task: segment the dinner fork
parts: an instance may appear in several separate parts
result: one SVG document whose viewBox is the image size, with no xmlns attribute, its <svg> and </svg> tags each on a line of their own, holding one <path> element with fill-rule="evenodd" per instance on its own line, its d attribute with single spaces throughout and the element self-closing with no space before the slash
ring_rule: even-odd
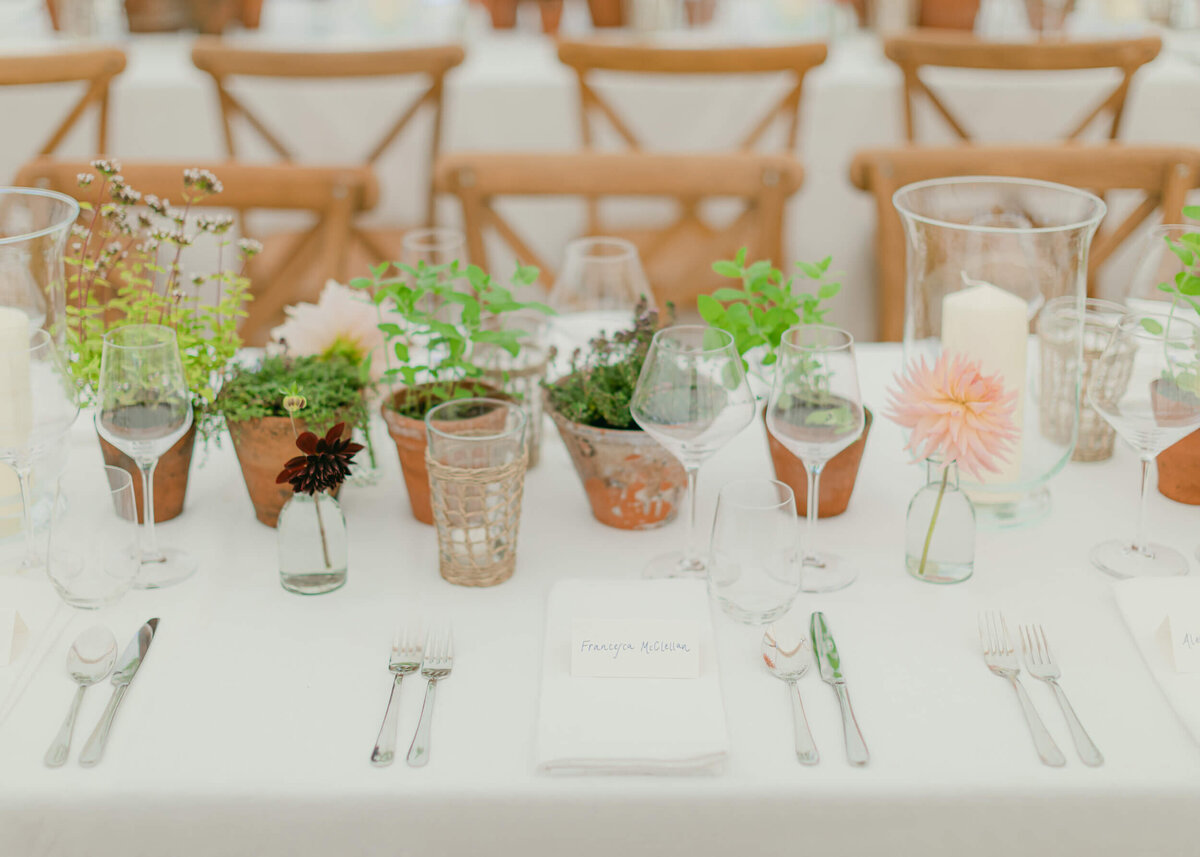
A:
<svg viewBox="0 0 1200 857">
<path fill-rule="evenodd" d="M 979 632 L 985 663 L 993 673 L 1009 680 L 1017 695 L 1038 753 L 1043 763 L 1050 766 L 1059 767 L 1065 765 L 1065 758 L 1043 723 L 1019 679 L 1020 668 L 1003 615 L 998 613 L 980 613 L 979 618 Z"/>
<path fill-rule="evenodd" d="M 376 766 L 386 766 L 391 764 L 394 758 L 399 710 L 398 700 L 401 683 L 404 676 L 419 669 L 421 663 L 422 647 L 418 634 L 406 628 L 394 634 L 388 669 L 394 677 L 385 714 L 371 758 L 371 763 Z"/>
<path fill-rule="evenodd" d="M 1101 766 L 1104 761 L 1103 756 L 1082 725 L 1058 682 L 1062 672 L 1052 657 L 1044 630 L 1041 625 L 1024 625 L 1019 627 L 1026 665 L 1030 674 L 1051 686 L 1067 721 L 1071 736 L 1081 760 L 1088 766 Z"/>
<path fill-rule="evenodd" d="M 426 691 L 418 726 L 407 755 L 407 762 L 410 766 L 419 767 L 426 765 L 429 757 L 432 718 L 437 685 L 439 681 L 450 674 L 453 664 L 453 640 L 451 632 L 448 629 L 438 635 L 431 633 L 426 639 L 424 657 L 421 667 L 421 675 L 427 679 Z"/>
</svg>

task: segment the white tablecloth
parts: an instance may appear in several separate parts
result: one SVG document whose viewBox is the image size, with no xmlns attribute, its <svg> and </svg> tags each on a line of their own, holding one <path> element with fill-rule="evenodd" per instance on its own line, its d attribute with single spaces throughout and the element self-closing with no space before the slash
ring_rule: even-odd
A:
<svg viewBox="0 0 1200 857">
<path fill-rule="evenodd" d="M 788 259 L 819 259 L 831 253 L 847 287 L 838 318 L 862 340 L 874 334 L 873 201 L 848 183 L 847 168 L 856 149 L 902 142 L 901 76 L 871 36 L 851 35 L 833 44 L 830 59 L 806 80 L 799 151 L 807 169 L 806 182 L 788 211 Z M 477 17 L 467 31 L 467 60 L 448 80 L 445 150 L 573 150 L 580 145 L 574 75 L 557 61 L 552 42 L 531 32 L 497 33 L 480 27 Z M 210 161 L 223 155 L 217 105 L 209 78 L 190 66 L 190 36 L 137 37 L 128 43 L 129 67 L 115 85 L 110 150 L 120 157 Z M 306 160 L 345 161 L 363 157 L 408 102 L 395 84 L 363 82 L 296 85 L 276 82 L 244 85 L 238 92 Z M 752 83 L 706 80 L 631 83 L 600 83 L 650 149 L 710 150 L 733 145 L 782 91 L 783 81 L 752 79 Z M 1048 76 L 961 72 L 934 76 L 947 101 L 979 139 L 998 141 L 1051 140 L 1064 133 L 1093 106 L 1113 78 L 1104 71 Z M 1177 36 L 1162 56 L 1142 71 L 1131 90 L 1122 137 L 1135 142 L 1193 143 L 1199 139 L 1200 65 L 1184 56 L 1194 37 Z M 37 150 L 70 102 L 70 92 L 0 91 L 0 177 L 9 176 Z M 390 152 L 378 165 L 384 193 L 377 217 L 389 222 L 414 222 L 421 214 L 428 172 L 425 145 L 414 139 Z M 519 202 L 511 210 L 524 233 L 551 264 L 561 261 L 563 244 L 583 230 L 582 204 Z M 284 18 L 284 11 L 297 7 L 278 0 L 268 4 L 261 43 L 312 46 L 314 29 Z M 919 117 L 923 141 L 954 141 L 931 109 Z M 90 155 L 95 134 L 86 123 L 62 150 L 67 154 Z M 243 128 L 244 157 L 269 157 L 271 153 Z M 30 37 L 6 41 L 0 33 L 0 50 L 29 47 Z M 458 217 L 455 203 L 446 200 L 441 211 L 448 222 Z M 727 10 L 751 8 L 750 0 L 726 0 Z"/>
<path fill-rule="evenodd" d="M 682 522 L 654 532 L 624 533 L 595 523 L 561 443 L 550 433 L 542 463 L 528 478 L 516 576 L 493 590 L 455 588 L 437 577 L 434 532 L 411 519 L 392 450 L 380 449 L 388 472 L 382 485 L 343 494 L 351 541 L 349 583 L 339 592 L 311 599 L 290 595 L 278 585 L 275 533 L 256 522 L 230 450 L 215 450 L 193 471 L 186 515 L 160 529 L 163 541 L 189 545 L 202 559 L 199 574 L 175 589 L 134 593 L 100 616 L 124 643 L 146 617 L 162 617 L 154 645 L 120 712 L 104 762 L 96 769 L 44 769 L 41 759 L 73 691 L 61 664 L 70 638 L 98 617 L 78 613 L 0 732 L 0 855 L 299 857 L 326 855 L 680 855 L 783 854 L 1010 857 L 1014 854 L 1173 857 L 1195 853 L 1200 753 L 1152 680 L 1115 607 L 1110 582 L 1087 564 L 1090 544 L 1133 527 L 1138 463 L 1124 448 L 1107 464 L 1072 464 L 1053 482 L 1054 512 L 1036 528 L 979 535 L 976 576 L 961 586 L 938 588 L 909 579 L 902 567 L 904 508 L 924 475 L 903 460 L 899 430 L 877 418 L 850 510 L 820 525 L 820 542 L 859 565 L 861 578 L 845 592 L 799 598 L 796 613 L 824 610 L 839 645 L 858 717 L 873 758 L 865 770 L 845 765 L 836 697 L 813 673 L 800 684 L 823 761 L 813 769 L 796 764 L 786 688 L 761 668 L 757 632 L 718 615 L 716 629 L 731 748 L 726 774 L 708 778 L 556 778 L 535 774 L 533 752 L 545 599 L 551 583 L 564 577 L 635 578 L 646 559 L 681 543 Z M 375 769 L 367 762 L 391 684 L 385 665 L 393 627 L 413 613 L 455 621 L 457 664 L 439 691 L 430 766 Z M 1028 690 L 1069 760 L 1062 770 L 1039 764 L 1010 687 L 985 669 L 979 653 L 975 614 L 982 608 L 1002 608 L 1010 621 L 1044 622 L 1075 708 L 1108 761 L 1097 770 L 1079 764 L 1048 688 L 1029 680 Z M 718 486 L 729 479 L 770 473 L 762 430 L 755 424 L 713 459 L 701 474 L 701 521 L 709 520 Z M 1200 511 L 1154 495 L 1148 501 L 1153 536 L 1190 552 L 1200 537 Z M 878 411 L 899 349 L 865 345 L 860 352 L 866 402 Z M 401 747 L 415 729 L 423 683 L 409 679 L 402 694 Z M 96 467 L 99 458 L 90 425 L 79 421 L 75 464 Z M 106 688 L 89 691 L 75 740 L 81 743 L 106 701 Z M 0 578 L 0 603 L 29 590 Z"/>
</svg>

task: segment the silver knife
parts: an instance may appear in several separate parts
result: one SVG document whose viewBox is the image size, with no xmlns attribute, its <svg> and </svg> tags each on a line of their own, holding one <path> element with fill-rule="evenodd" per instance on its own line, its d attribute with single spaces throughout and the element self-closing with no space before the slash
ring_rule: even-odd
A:
<svg viewBox="0 0 1200 857">
<path fill-rule="evenodd" d="M 117 663 L 111 679 L 114 689 L 103 715 L 85 745 L 79 759 L 80 766 L 93 767 L 101 761 L 116 712 L 127 691 L 129 685 L 145 657 L 152 641 L 159 622 L 159 618 L 151 618 L 141 627 L 125 649 Z"/>
<path fill-rule="evenodd" d="M 841 710 L 847 758 L 850 764 L 858 766 L 866 765 L 869 760 L 869 753 L 851 706 L 836 644 L 821 612 L 814 612 L 811 617 L 810 632 L 813 642 L 813 650 L 822 679 L 833 687 L 837 695 Z"/>
</svg>

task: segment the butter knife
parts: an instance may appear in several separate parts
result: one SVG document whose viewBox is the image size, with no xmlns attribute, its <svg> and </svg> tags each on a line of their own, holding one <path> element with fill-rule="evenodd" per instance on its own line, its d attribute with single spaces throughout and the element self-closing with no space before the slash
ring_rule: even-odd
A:
<svg viewBox="0 0 1200 857">
<path fill-rule="evenodd" d="M 129 685 L 145 657 L 155 634 L 159 622 L 159 618 L 151 618 L 141 627 L 125 649 L 117 663 L 111 679 L 114 689 L 102 716 L 83 749 L 79 759 L 80 766 L 91 767 L 101 762 L 116 712 L 128 689 Z"/>
<path fill-rule="evenodd" d="M 813 643 L 814 654 L 822 680 L 833 687 L 840 703 L 847 759 L 851 765 L 865 766 L 869 760 L 869 753 L 851 706 L 836 644 L 830 632 L 822 612 L 812 613 L 810 624 L 810 633 Z"/>
</svg>

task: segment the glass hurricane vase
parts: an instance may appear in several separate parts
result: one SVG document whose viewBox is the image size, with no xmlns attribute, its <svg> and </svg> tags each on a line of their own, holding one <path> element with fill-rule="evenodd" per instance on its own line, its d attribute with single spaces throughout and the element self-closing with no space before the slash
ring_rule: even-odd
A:
<svg viewBox="0 0 1200 857">
<path fill-rule="evenodd" d="M 348 544 L 345 519 L 337 500 L 328 493 L 295 493 L 282 508 L 277 523 L 281 584 L 285 589 L 299 594 L 312 595 L 327 593 L 343 586 L 347 580 Z"/>
<path fill-rule="evenodd" d="M 906 522 L 906 568 L 913 577 L 926 582 L 945 584 L 965 581 L 972 576 L 975 553 L 975 510 L 970 500 L 960 488 L 957 465 L 953 462 L 943 467 L 940 462 L 927 461 L 927 482 L 913 497 L 908 508 Z"/>
</svg>

